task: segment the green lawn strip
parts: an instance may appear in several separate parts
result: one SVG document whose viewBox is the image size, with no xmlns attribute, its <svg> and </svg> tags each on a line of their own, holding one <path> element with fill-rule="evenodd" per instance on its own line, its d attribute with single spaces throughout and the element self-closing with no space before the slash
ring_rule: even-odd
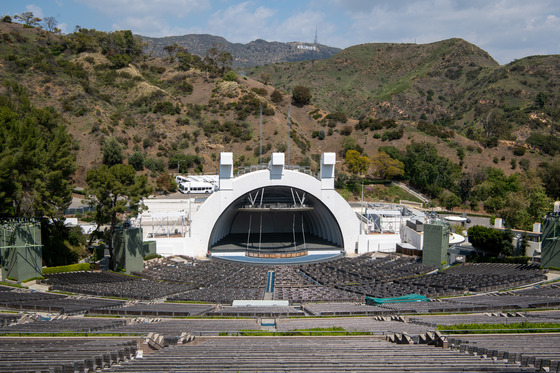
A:
<svg viewBox="0 0 560 373">
<path fill-rule="evenodd" d="M 0 285 L 5 286 L 17 288 L 21 288 L 25 289 L 29 288 L 27 286 L 23 286 L 19 284 L 8 282 L 2 282 L 4 281 L 0 282 Z"/>
<path fill-rule="evenodd" d="M 553 333 L 560 332 L 560 323 L 549 322 L 545 323 L 537 323 L 522 321 L 524 322 L 502 323 L 498 324 L 488 323 L 466 323 L 449 326 L 445 325 L 438 325 L 437 330 L 452 334 L 487 334 L 510 333 Z"/>
<path fill-rule="evenodd" d="M 64 266 L 50 267 L 43 268 L 42 271 L 43 274 L 47 274 L 62 273 L 69 272 L 86 271 L 90 269 L 90 264 L 88 263 L 81 263 L 77 264 L 73 264 Z"/>
</svg>

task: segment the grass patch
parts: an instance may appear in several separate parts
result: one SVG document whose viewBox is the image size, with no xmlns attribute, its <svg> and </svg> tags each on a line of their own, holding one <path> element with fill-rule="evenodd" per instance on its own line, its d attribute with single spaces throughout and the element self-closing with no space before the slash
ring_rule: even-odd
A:
<svg viewBox="0 0 560 373">
<path fill-rule="evenodd" d="M 0 282 L 0 285 L 5 286 L 17 288 L 26 288 L 28 287 L 24 286 L 18 284 L 7 282 Z"/>
<path fill-rule="evenodd" d="M 510 333 L 555 333 L 560 332 L 560 323 L 535 323 L 523 321 L 521 322 L 502 324 L 480 323 L 471 323 L 459 324 L 451 326 L 438 325 L 437 330 L 455 334 L 487 334 Z"/>
<path fill-rule="evenodd" d="M 35 280 L 42 280 L 46 279 L 42 276 L 38 276 L 34 277 L 27 279 L 21 282 L 24 283 L 29 282 Z"/>
<path fill-rule="evenodd" d="M 62 266 L 51 267 L 47 267 L 42 269 L 43 274 L 47 274 L 62 273 L 69 272 L 86 271 L 90 269 L 90 264 L 88 263 L 77 263 L 79 264 L 74 264 Z"/>
</svg>

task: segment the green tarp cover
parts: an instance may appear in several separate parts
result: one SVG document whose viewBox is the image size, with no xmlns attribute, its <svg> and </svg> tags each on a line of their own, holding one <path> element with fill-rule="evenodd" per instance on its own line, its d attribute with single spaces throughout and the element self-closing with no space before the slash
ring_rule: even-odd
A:
<svg viewBox="0 0 560 373">
<path fill-rule="evenodd" d="M 400 297 L 390 298 L 382 298 L 366 297 L 366 302 L 372 304 L 370 303 L 376 304 L 393 303 L 406 302 L 410 302 L 429 301 L 429 298 L 426 297 L 418 294 L 408 294 L 410 295 L 405 295 Z"/>
</svg>

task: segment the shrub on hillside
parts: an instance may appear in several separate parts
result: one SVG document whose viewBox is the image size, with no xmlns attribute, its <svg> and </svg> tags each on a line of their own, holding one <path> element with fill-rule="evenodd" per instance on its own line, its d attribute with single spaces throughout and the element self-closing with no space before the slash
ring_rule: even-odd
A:
<svg viewBox="0 0 560 373">
<path fill-rule="evenodd" d="M 275 89 L 272 93 L 270 97 L 272 102 L 276 104 L 278 104 L 282 102 L 283 100 L 283 96 L 281 92 Z"/>
<path fill-rule="evenodd" d="M 311 102 L 312 96 L 310 89 L 306 87 L 302 86 L 295 86 L 292 92 L 292 98 L 295 105 L 307 105 Z"/>
</svg>

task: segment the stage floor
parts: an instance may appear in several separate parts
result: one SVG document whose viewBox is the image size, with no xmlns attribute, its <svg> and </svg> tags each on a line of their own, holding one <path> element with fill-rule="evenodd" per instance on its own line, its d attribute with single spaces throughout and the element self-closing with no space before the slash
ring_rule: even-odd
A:
<svg viewBox="0 0 560 373">
<path fill-rule="evenodd" d="M 260 235 L 254 233 L 249 237 L 245 234 L 231 234 L 227 236 L 210 249 L 211 256 L 221 259 L 256 264 L 299 264 L 329 260 L 342 256 L 344 251 L 342 247 L 337 246 L 326 240 L 317 237 L 313 235 L 306 235 L 305 243 L 301 234 L 296 235 L 296 242 L 294 243 L 292 234 L 278 233 Z M 261 256 L 268 254 L 292 254 L 292 257 L 286 258 L 265 258 Z M 244 255 L 248 252 L 258 254 L 259 257 L 252 257 Z M 307 255 L 296 256 L 296 253 L 301 253 L 307 251 Z"/>
</svg>

